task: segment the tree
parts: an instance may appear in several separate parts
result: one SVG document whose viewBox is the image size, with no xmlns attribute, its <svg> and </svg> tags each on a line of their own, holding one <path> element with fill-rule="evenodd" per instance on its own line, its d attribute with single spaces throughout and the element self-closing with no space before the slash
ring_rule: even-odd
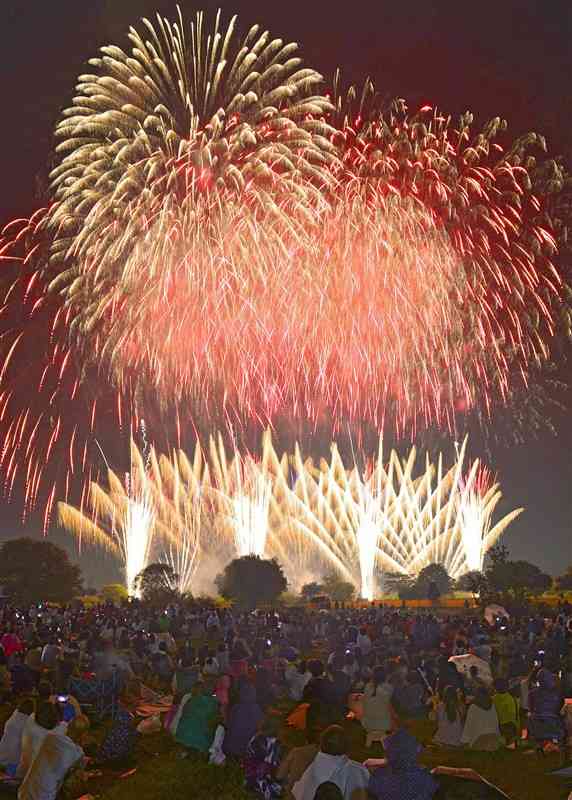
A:
<svg viewBox="0 0 572 800">
<path fill-rule="evenodd" d="M 324 593 L 324 587 L 320 584 L 316 582 L 311 582 L 302 586 L 300 594 L 304 599 L 309 600 L 319 595 Z"/>
<path fill-rule="evenodd" d="M 216 583 L 218 589 L 223 597 L 234 600 L 238 605 L 250 610 L 262 603 L 274 603 L 277 599 L 287 588 L 287 580 L 279 563 L 274 559 L 263 559 L 255 555 L 247 555 L 233 560 L 226 567 L 222 575 L 218 576 Z"/>
<path fill-rule="evenodd" d="M 458 578 L 456 586 L 459 591 L 471 592 L 474 597 L 478 595 L 481 602 L 486 602 L 490 592 L 489 584 L 485 574 L 477 570 L 472 570 L 462 575 Z"/>
<path fill-rule="evenodd" d="M 383 574 L 383 587 L 387 592 L 394 593 L 401 599 L 413 599 L 417 597 L 415 586 L 415 579 L 406 574 L 400 573 L 394 573 L 388 572 Z"/>
<path fill-rule="evenodd" d="M 68 602 L 82 593 L 82 578 L 80 566 L 71 563 L 66 550 L 45 539 L 37 540 L 27 537 L 7 541 L 0 546 L 0 585 L 4 586 L 6 594 L 16 603 L 25 604 L 36 602 Z"/>
<path fill-rule="evenodd" d="M 478 594 L 480 590 L 480 587 L 485 578 L 484 574 L 478 570 L 472 570 L 463 574 L 457 579 L 456 586 L 457 591 L 470 592 L 473 594 Z"/>
<path fill-rule="evenodd" d="M 428 565 L 419 572 L 415 584 L 419 598 L 429 598 L 432 602 L 436 602 L 440 597 L 449 593 L 452 587 L 452 580 L 443 565 L 438 563 L 434 563 Z"/>
<path fill-rule="evenodd" d="M 128 592 L 126 588 L 123 584 L 116 583 L 104 585 L 99 593 L 103 600 L 112 602 L 116 604 L 120 604 L 128 600 Z"/>
<path fill-rule="evenodd" d="M 156 606 L 162 606 L 167 605 L 177 599 L 177 591 L 173 588 L 176 584 L 177 576 L 171 566 L 163 563 L 151 563 L 135 577 L 134 584 L 135 591 L 139 593 L 143 601 Z"/>
<path fill-rule="evenodd" d="M 332 572 L 323 577 L 322 583 L 324 593 L 334 602 L 342 603 L 350 601 L 353 597 L 355 593 L 355 589 L 354 585 L 341 579 L 337 573 Z"/>
<path fill-rule="evenodd" d="M 542 572 L 537 566 L 525 561 L 514 561 L 499 559 L 492 563 L 486 573 L 487 581 L 492 591 L 498 594 L 501 598 L 505 597 L 519 601 L 525 600 L 528 594 L 542 593 L 550 588 L 552 584 L 552 580 L 550 576 Z"/>
<path fill-rule="evenodd" d="M 556 579 L 556 584 L 559 591 L 568 591 L 572 590 L 572 566 L 569 566 L 564 574 Z"/>
</svg>

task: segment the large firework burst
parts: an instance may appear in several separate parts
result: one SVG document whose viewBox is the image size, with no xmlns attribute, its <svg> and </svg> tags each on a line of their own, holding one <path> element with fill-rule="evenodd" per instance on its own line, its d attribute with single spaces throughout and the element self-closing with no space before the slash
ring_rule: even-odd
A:
<svg viewBox="0 0 572 800">
<path fill-rule="evenodd" d="M 494 404 L 510 405 L 548 361 L 553 336 L 570 328 L 559 245 L 566 239 L 566 204 L 558 201 L 568 182 L 561 164 L 543 157 L 544 139 L 533 134 L 506 145 L 503 120 L 496 119 L 475 133 L 471 116 L 464 115 L 457 126 L 428 107 L 411 117 L 402 102 L 382 105 L 371 83 L 342 95 L 337 80 L 332 101 L 318 93 L 322 76 L 302 65 L 295 48 L 254 26 L 241 38 L 217 16 L 210 32 L 200 12 L 189 25 L 161 18 L 130 31 L 131 51 L 106 46 L 79 80 L 74 101 L 57 126 L 57 146 L 48 207 L 31 220 L 9 228 L 0 244 L 0 257 L 13 257 L 15 244 L 23 246 L 22 268 L 4 298 L 5 360 L 0 377 L 0 411 L 5 433 L 1 457 L 8 490 L 19 477 L 26 483 L 26 505 L 35 503 L 47 464 L 66 464 L 57 485 L 47 492 L 46 521 L 56 495 L 67 495 L 75 475 L 90 469 L 102 406 L 113 411 L 129 436 L 150 398 L 164 420 L 175 406 L 189 419 L 219 415 L 229 428 L 253 419 L 260 427 L 281 417 L 331 421 L 334 429 L 349 420 L 379 427 L 396 420 L 400 433 L 436 424 L 451 429 L 457 413 L 475 408 L 486 423 Z"/>
<path fill-rule="evenodd" d="M 558 249 L 566 243 L 570 209 L 557 198 L 569 191 L 570 181 L 560 161 L 545 158 L 546 141 L 532 132 L 512 142 L 506 138 L 507 122 L 498 116 L 476 131 L 471 113 L 462 115 L 458 124 L 429 106 L 410 116 L 403 100 L 383 105 L 369 80 L 360 94 L 353 86 L 344 94 L 339 73 L 335 81 L 333 122 L 338 130 L 334 139 L 340 159 L 336 163 L 343 180 L 364 190 L 383 205 L 392 196 L 410 197 L 443 227 L 460 259 L 468 292 L 458 298 L 456 313 L 463 330 L 462 356 L 466 384 L 453 403 L 461 411 L 478 405 L 489 412 L 495 401 L 509 402 L 512 394 L 528 384 L 530 374 L 548 363 L 551 344 L 556 335 L 570 336 L 570 313 L 563 301 L 567 294 Z"/>
</svg>

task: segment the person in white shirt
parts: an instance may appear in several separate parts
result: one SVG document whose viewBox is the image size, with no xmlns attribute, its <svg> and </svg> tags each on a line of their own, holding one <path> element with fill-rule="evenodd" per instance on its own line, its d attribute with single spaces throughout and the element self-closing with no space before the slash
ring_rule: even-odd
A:
<svg viewBox="0 0 572 800">
<path fill-rule="evenodd" d="M 479 688 L 476 692 L 473 703 L 469 706 L 460 742 L 474 750 L 493 751 L 498 749 L 505 743 L 501 737 L 497 713 L 487 688 Z"/>
<path fill-rule="evenodd" d="M 39 750 L 18 791 L 18 800 L 55 800 L 69 770 L 83 761 L 84 752 L 77 742 L 82 736 L 89 724 L 86 718 L 82 716 L 72 722 L 69 727 L 68 734 L 59 734 L 55 731 L 50 732 L 44 737 Z"/>
<path fill-rule="evenodd" d="M 376 667 L 371 680 L 366 686 L 362 701 L 363 712 L 361 721 L 364 729 L 368 732 L 374 731 L 389 732 L 392 728 L 392 713 L 391 700 L 394 687 L 387 680 L 386 672 L 383 667 Z"/>
<path fill-rule="evenodd" d="M 39 705 L 35 714 L 30 716 L 23 728 L 20 759 L 15 774 L 16 780 L 23 780 L 32 764 L 38 752 L 45 737 L 52 731 L 60 735 L 64 735 L 67 727 L 61 720 L 59 708 L 48 701 L 44 701 Z"/>
<path fill-rule="evenodd" d="M 332 725 L 323 732 L 320 739 L 320 750 L 305 771 L 300 779 L 292 786 L 292 794 L 296 800 L 309 800 L 314 797 L 319 786 L 325 782 L 330 782 L 336 785 L 340 791 L 343 800 L 367 800 L 368 796 L 367 789 L 370 777 L 368 770 L 360 764 L 347 757 L 348 743 L 342 726 Z"/>
<path fill-rule="evenodd" d="M 25 699 L 20 704 L 10 717 L 5 724 L 2 738 L 0 741 L 0 765 L 5 768 L 8 773 L 12 775 L 20 761 L 22 746 L 22 737 L 23 731 L 28 720 L 34 709 L 34 702 L 30 699 Z"/>
<path fill-rule="evenodd" d="M 298 702 L 302 699 L 303 693 L 305 687 L 312 677 L 311 673 L 307 670 L 306 661 L 302 661 L 297 665 L 294 663 L 288 664 L 284 672 L 285 681 L 288 687 L 288 691 L 290 698 Z"/>
</svg>

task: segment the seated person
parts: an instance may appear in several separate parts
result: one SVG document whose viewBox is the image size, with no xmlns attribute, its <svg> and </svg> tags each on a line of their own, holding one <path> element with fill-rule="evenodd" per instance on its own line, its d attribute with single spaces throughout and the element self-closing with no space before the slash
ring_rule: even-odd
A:
<svg viewBox="0 0 572 800">
<path fill-rule="evenodd" d="M 111 729 L 105 738 L 94 760 L 100 764 L 113 762 L 124 761 L 131 757 L 137 737 L 137 732 L 133 715 L 125 709 L 120 709 L 117 714 Z"/>
<path fill-rule="evenodd" d="M 215 676 L 219 675 L 220 669 L 218 660 L 212 650 L 209 650 L 204 662 L 203 671 L 204 674 L 210 676 Z"/>
<path fill-rule="evenodd" d="M 21 753 L 19 762 L 15 772 L 15 778 L 20 781 L 25 777 L 36 756 L 45 737 L 52 731 L 61 734 L 65 734 L 65 727 L 61 723 L 61 711 L 57 706 L 48 701 L 39 702 L 35 714 L 30 716 L 25 725 L 22 734 Z"/>
<path fill-rule="evenodd" d="M 9 776 L 13 777 L 15 773 L 21 757 L 22 741 L 22 736 L 24 728 L 30 716 L 34 711 L 34 702 L 30 699 L 26 699 L 20 702 L 17 708 L 5 723 L 2 739 L 0 741 L 0 764 Z"/>
<path fill-rule="evenodd" d="M 344 729 L 337 725 L 332 725 L 323 732 L 320 738 L 320 749 L 299 780 L 294 785 L 291 792 L 296 800 L 307 800 L 314 797 L 319 786 L 325 782 L 330 782 L 336 785 L 341 792 L 343 800 L 368 800 L 367 788 L 369 780 L 369 774 L 367 769 L 347 756 L 349 746 Z"/>
<path fill-rule="evenodd" d="M 477 665 L 472 665 L 469 670 L 469 675 L 465 681 L 465 693 L 467 697 L 472 699 L 475 695 L 478 689 L 485 688 L 485 683 L 479 676 L 479 671 Z"/>
<path fill-rule="evenodd" d="M 483 687 L 477 690 L 473 702 L 469 705 L 461 739 L 462 744 L 476 750 L 493 751 L 498 749 L 503 743 L 501 738 L 498 718 L 488 690 Z"/>
<path fill-rule="evenodd" d="M 369 781 L 369 790 L 370 796 L 379 800 L 404 800 L 408 798 L 416 800 L 431 800 L 438 789 L 438 784 L 428 771 L 417 763 L 418 756 L 422 749 L 417 740 L 404 729 L 400 728 L 397 732 L 387 737 L 384 741 L 384 748 L 388 766 L 380 767 L 374 771 Z"/>
<path fill-rule="evenodd" d="M 433 738 L 433 742 L 440 745 L 450 747 L 460 747 L 462 744 L 462 738 L 464 723 L 464 706 L 459 700 L 458 692 L 452 685 L 444 688 L 442 700 L 438 704 L 435 713 L 437 724 L 437 730 Z"/>
<path fill-rule="evenodd" d="M 366 732 L 377 731 L 388 733 L 392 727 L 392 709 L 391 702 L 393 687 L 387 682 L 385 668 L 376 666 L 371 680 L 367 683 L 362 700 L 362 716 L 361 723 Z"/>
<path fill-rule="evenodd" d="M 288 688 L 288 693 L 290 698 L 299 702 L 302 698 L 303 692 L 305 687 L 311 678 L 311 673 L 308 671 L 305 659 L 297 665 L 294 663 L 289 663 L 284 672 L 285 681 Z"/>
<path fill-rule="evenodd" d="M 190 692 L 192 688 L 199 678 L 200 672 L 198 665 L 194 665 L 194 658 L 192 652 L 185 654 L 181 660 L 180 664 L 175 671 L 173 677 L 171 686 L 173 693 L 184 695 Z"/>
<path fill-rule="evenodd" d="M 12 665 L 9 670 L 11 677 L 11 686 L 13 694 L 31 693 L 35 687 L 37 682 L 37 674 L 24 663 L 22 654 L 19 651 L 12 656 Z"/>
<path fill-rule="evenodd" d="M 225 674 L 229 671 L 230 665 L 230 655 L 226 644 L 223 642 L 218 645 L 217 650 L 216 658 L 218 662 L 220 671 L 221 674 Z"/>
<path fill-rule="evenodd" d="M 281 753 L 281 747 L 276 735 L 276 729 L 280 722 L 275 718 L 271 718 L 264 721 L 259 732 L 255 734 L 248 744 L 243 764 L 245 775 L 245 786 L 257 796 L 266 800 L 282 797 L 282 786 L 277 776 L 277 769 L 280 763 Z"/>
<path fill-rule="evenodd" d="M 344 800 L 343 795 L 341 791 L 336 784 L 328 781 L 319 785 L 315 792 L 313 800 Z"/>
<path fill-rule="evenodd" d="M 47 681 L 41 681 L 38 685 L 38 692 L 39 702 L 51 702 L 60 706 L 62 721 L 64 723 L 69 723 L 77 716 L 81 715 L 81 707 L 78 701 L 73 695 L 65 694 L 58 695 L 53 693 L 53 686 Z"/>
<path fill-rule="evenodd" d="M 318 742 L 318 732 L 314 731 L 307 731 L 306 736 L 308 744 L 292 748 L 281 762 L 277 772 L 277 778 L 282 782 L 285 796 L 290 797 L 294 784 L 300 779 L 319 751 Z"/>
<path fill-rule="evenodd" d="M 518 736 L 520 731 L 520 713 L 519 702 L 509 690 L 508 681 L 503 678 L 498 678 L 495 682 L 495 692 L 492 699 L 497 715 L 501 734 L 508 746 L 514 748 Z"/>
<path fill-rule="evenodd" d="M 228 708 L 227 729 L 223 745 L 223 751 L 228 756 L 242 757 L 245 753 L 249 742 L 257 731 L 263 719 L 263 713 L 257 701 L 256 690 L 246 679 L 242 679 L 239 684 L 239 700 Z"/>
<path fill-rule="evenodd" d="M 397 709 L 400 716 L 411 719 L 418 719 L 426 716 L 427 709 L 425 702 L 425 690 L 419 673 L 415 671 L 410 671 L 407 676 L 406 680 L 395 687 L 392 697 L 392 705 Z"/>
<path fill-rule="evenodd" d="M 71 723 L 66 734 L 58 733 L 54 731 L 48 733 L 43 739 L 40 747 L 18 791 L 18 800 L 55 800 L 67 774 L 75 766 L 83 762 L 84 752 L 77 743 L 90 725 L 86 717 L 80 716 Z"/>
<path fill-rule="evenodd" d="M 187 700 L 181 710 L 175 733 L 175 740 L 187 748 L 203 753 L 207 753 L 212 742 L 219 717 L 218 701 L 213 695 L 213 686 L 211 682 L 207 681 L 193 685 L 192 694 Z"/>
</svg>

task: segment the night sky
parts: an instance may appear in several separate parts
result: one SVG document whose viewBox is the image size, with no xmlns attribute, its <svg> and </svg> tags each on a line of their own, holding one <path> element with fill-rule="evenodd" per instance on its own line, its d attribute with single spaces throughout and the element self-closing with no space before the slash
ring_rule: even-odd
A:
<svg viewBox="0 0 572 800">
<path fill-rule="evenodd" d="M 482 122 L 495 115 L 507 118 L 513 136 L 532 130 L 546 135 L 550 154 L 561 154 L 572 167 L 572 3 L 568 0 L 482 0 L 474 5 L 452 0 L 371 0 L 356 3 L 292 0 L 286 3 L 239 0 L 221 3 L 226 17 L 237 12 L 242 32 L 256 21 L 284 39 L 299 42 L 304 60 L 327 77 L 341 64 L 348 80 L 360 82 L 369 74 L 382 95 L 404 97 L 412 110 L 428 102 L 455 116 L 468 109 Z M 113 42 L 125 47 L 127 27 L 158 10 L 174 18 L 176 3 L 157 0 L 51 0 L 3 0 L 0 9 L 0 81 L 3 103 L 0 133 L 0 226 L 17 216 L 28 216 L 37 206 L 38 188 L 46 178 L 52 130 L 62 108 L 70 103 L 76 78 L 101 45 Z M 567 412 L 556 417 L 559 434 L 556 438 L 547 435 L 519 447 L 506 447 L 496 452 L 493 469 L 498 473 L 506 500 L 504 509 L 525 505 L 527 511 L 511 528 L 505 539 L 513 557 L 530 560 L 555 575 L 572 562 L 572 435 Z M 6 536 L 20 534 L 17 505 L 0 507 L 0 531 Z M 113 577 L 110 561 L 99 565 L 83 560 L 89 580 L 103 582 Z M 197 8 L 215 11 L 221 2 L 180 3 L 188 18 Z M 39 527 L 34 520 L 25 530 L 39 535 Z M 65 541 L 64 533 L 51 532 L 56 541 Z M 560 399 L 570 407 L 572 392 Z M 568 380 L 569 367 L 561 371 Z"/>
</svg>

